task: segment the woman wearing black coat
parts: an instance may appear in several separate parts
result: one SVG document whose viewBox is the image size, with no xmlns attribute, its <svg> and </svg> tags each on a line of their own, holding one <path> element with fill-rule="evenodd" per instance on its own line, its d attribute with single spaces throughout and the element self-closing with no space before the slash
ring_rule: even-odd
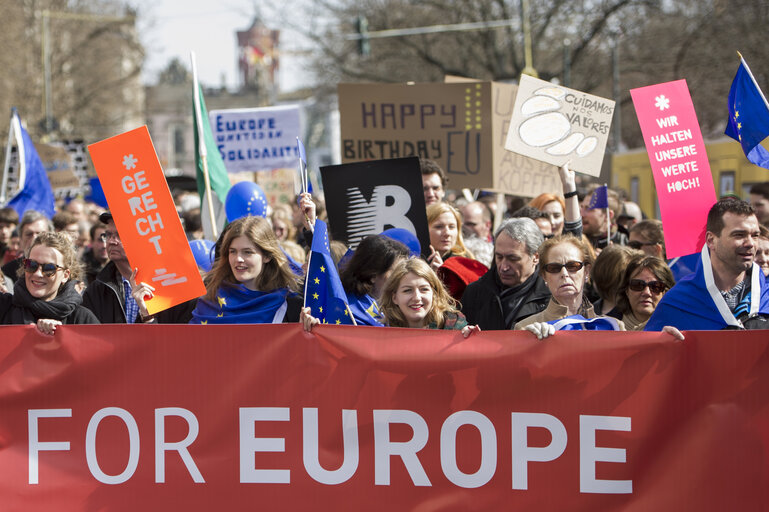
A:
<svg viewBox="0 0 769 512">
<path fill-rule="evenodd" d="M 57 326 L 63 324 L 98 324 L 99 322 L 91 311 L 82 306 L 82 298 L 74 285 L 82 270 L 70 238 L 64 233 L 45 232 L 38 235 L 23 262 L 19 277 L 15 284 L 13 295 L 5 294 L 0 295 L 0 324 L 36 324 L 43 333 L 52 334 Z"/>
</svg>

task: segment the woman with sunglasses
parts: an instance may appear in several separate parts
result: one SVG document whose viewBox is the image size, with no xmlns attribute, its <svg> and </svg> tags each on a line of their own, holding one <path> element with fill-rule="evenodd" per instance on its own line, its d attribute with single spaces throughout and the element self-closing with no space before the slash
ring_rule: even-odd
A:
<svg viewBox="0 0 769 512">
<path fill-rule="evenodd" d="M 653 256 L 640 255 L 631 259 L 624 274 L 617 297 L 617 308 L 623 313 L 622 320 L 628 330 L 637 331 L 642 331 L 648 320 L 665 292 L 675 284 L 672 272 L 666 264 L 658 258 Z"/>
<path fill-rule="evenodd" d="M 570 234 L 557 236 L 545 241 L 538 250 L 540 259 L 539 272 L 551 293 L 551 299 L 546 309 L 517 323 L 514 327 L 515 330 L 525 329 L 535 333 L 540 339 L 552 333 L 555 329 L 541 336 L 543 329 L 548 329 L 544 324 L 578 314 L 588 320 L 597 316 L 591 303 L 584 293 L 584 288 L 590 274 L 592 258 L 586 243 Z"/>
<path fill-rule="evenodd" d="M 76 282 L 82 271 L 73 244 L 65 233 L 43 232 L 36 237 L 32 244 L 19 272 L 19 278 L 15 283 L 13 295 L 5 294 L 0 295 L 0 324 L 36 324 L 40 331 L 52 335 L 59 324 L 99 324 L 98 320 L 93 313 L 82 305 L 82 298 L 76 289 Z"/>
</svg>

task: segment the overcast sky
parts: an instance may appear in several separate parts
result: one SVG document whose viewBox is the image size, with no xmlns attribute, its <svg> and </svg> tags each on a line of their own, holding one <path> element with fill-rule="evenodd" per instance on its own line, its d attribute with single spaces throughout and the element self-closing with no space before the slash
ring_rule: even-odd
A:
<svg viewBox="0 0 769 512">
<path fill-rule="evenodd" d="M 178 57 L 189 67 L 191 50 L 195 52 L 199 78 L 202 83 L 209 86 L 220 86 L 224 75 L 229 88 L 237 87 L 237 45 L 235 32 L 249 28 L 253 17 L 255 0 L 138 0 L 140 36 L 147 52 L 144 75 L 144 83 L 153 83 L 158 74 L 173 57 Z M 290 91 L 308 81 L 300 79 L 303 75 L 301 60 L 287 56 L 281 58 L 281 89 Z M 281 29 L 281 42 L 284 49 L 297 40 L 296 34 L 289 33 L 276 16 L 263 11 L 262 18 L 268 28 Z"/>
</svg>

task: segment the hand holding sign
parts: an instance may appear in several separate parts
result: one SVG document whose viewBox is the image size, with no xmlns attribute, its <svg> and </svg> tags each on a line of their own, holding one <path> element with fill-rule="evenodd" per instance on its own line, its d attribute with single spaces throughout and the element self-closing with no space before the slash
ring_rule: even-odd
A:
<svg viewBox="0 0 769 512">
<path fill-rule="evenodd" d="M 131 293 L 132 297 L 137 304 L 138 305 L 141 318 L 144 319 L 151 316 L 147 308 L 145 301 L 151 299 L 154 295 L 155 288 L 146 283 L 142 282 L 137 285 L 136 280 L 136 276 L 138 272 L 138 268 L 135 268 L 132 273 L 129 279 L 129 283 L 131 287 Z"/>
</svg>

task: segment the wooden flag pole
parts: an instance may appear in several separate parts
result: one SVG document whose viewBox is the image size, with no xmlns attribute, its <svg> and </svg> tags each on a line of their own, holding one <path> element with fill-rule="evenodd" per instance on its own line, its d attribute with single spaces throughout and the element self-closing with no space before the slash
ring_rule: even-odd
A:
<svg viewBox="0 0 769 512">
<path fill-rule="evenodd" d="M 190 56 L 192 65 L 193 77 L 193 99 L 196 121 L 196 128 L 198 135 L 198 150 L 203 169 L 205 192 L 210 219 L 212 232 L 214 239 L 218 238 L 218 233 L 214 211 L 212 194 L 207 159 L 207 151 L 205 141 L 201 115 L 200 100 L 200 90 L 198 80 L 196 65 L 195 53 L 191 51 Z"/>
</svg>

